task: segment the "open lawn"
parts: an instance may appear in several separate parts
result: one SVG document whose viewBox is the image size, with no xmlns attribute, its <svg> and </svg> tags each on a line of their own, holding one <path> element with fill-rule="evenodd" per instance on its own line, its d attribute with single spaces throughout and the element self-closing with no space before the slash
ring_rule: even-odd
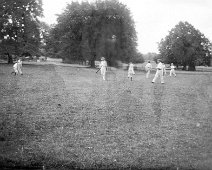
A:
<svg viewBox="0 0 212 170">
<path fill-rule="evenodd" d="M 128 168 L 135 169 L 168 169 L 172 170 L 191 169 L 208 170 L 212 169 L 212 73 L 178 74 L 176 78 L 166 76 L 164 85 L 160 84 L 158 79 L 155 85 L 151 83 L 153 73 L 150 79 L 145 79 L 145 72 L 137 72 L 132 82 L 126 77 L 128 72 L 121 70 L 114 70 L 107 73 L 107 81 L 103 81 L 95 69 L 56 66 L 57 65 L 23 65 L 24 76 L 14 76 L 10 75 L 12 66 L 5 64 L 0 64 L 0 164 L 0 168 L 11 168 L 52 169 L 71 169 L 75 168 L 96 169 Z"/>
</svg>

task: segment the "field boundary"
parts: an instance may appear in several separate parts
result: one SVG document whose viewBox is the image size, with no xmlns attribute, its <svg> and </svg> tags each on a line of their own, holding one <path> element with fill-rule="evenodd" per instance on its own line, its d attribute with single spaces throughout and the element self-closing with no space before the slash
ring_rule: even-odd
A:
<svg viewBox="0 0 212 170">
<path fill-rule="evenodd" d="M 61 61 L 53 59 L 54 60 L 48 59 L 47 60 L 47 61 L 40 62 L 30 61 L 23 61 L 23 65 L 53 65 L 67 67 L 85 68 L 90 68 L 90 66 L 86 65 L 73 64 L 63 63 Z M 181 74 L 211 74 L 212 70 L 212 67 L 196 66 L 196 71 L 186 71 L 177 69 L 175 70 L 178 75 L 178 73 Z M 123 65 L 118 68 L 112 67 L 108 67 L 108 71 L 120 69 L 123 70 L 127 70 L 128 68 L 127 64 Z M 145 72 L 144 63 L 140 65 L 139 66 L 135 64 L 135 71 L 141 71 Z M 7 62 L 3 60 L 0 60 L 0 64 L 7 64 Z M 154 72 L 157 70 L 153 67 L 152 70 Z M 169 74 L 170 69 L 168 67 L 167 70 Z"/>
</svg>

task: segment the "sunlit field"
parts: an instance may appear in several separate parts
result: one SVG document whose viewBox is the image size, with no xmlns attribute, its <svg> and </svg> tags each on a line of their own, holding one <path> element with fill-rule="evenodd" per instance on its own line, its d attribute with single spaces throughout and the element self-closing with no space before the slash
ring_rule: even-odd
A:
<svg viewBox="0 0 212 170">
<path fill-rule="evenodd" d="M 144 72 L 136 72 L 132 82 L 127 77 L 127 71 L 117 69 L 113 69 L 107 73 L 106 81 L 102 80 L 99 71 L 96 75 L 96 69 L 57 66 L 53 65 L 23 65 L 23 75 L 15 76 L 11 75 L 12 65 L 0 64 L 0 164 L 0 168 L 15 169 L 16 167 L 40 169 L 71 169 L 75 168 L 88 169 L 116 169 L 120 168 L 133 169 L 162 169 L 179 170 L 183 169 L 206 170 L 212 169 L 212 73 L 179 72 L 176 77 L 165 76 L 165 85 L 159 83 L 159 78 L 153 85 L 151 81 L 154 76 L 153 72 L 150 78 L 146 80 Z"/>
</svg>

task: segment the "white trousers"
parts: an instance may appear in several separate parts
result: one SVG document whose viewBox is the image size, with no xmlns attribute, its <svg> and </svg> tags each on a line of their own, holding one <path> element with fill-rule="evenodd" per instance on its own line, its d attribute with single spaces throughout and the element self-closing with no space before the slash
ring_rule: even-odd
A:
<svg viewBox="0 0 212 170">
<path fill-rule="evenodd" d="M 106 68 L 107 67 L 102 66 L 101 69 L 101 75 L 103 76 L 103 80 L 105 80 Z"/>
<path fill-rule="evenodd" d="M 164 83 L 164 79 L 163 72 L 164 71 L 160 70 L 157 69 L 156 73 L 152 81 L 154 83 L 159 76 L 161 80 L 161 83 Z"/>
<path fill-rule="evenodd" d="M 148 71 L 147 69 L 146 78 L 149 78 L 150 72 L 150 68 Z"/>
<path fill-rule="evenodd" d="M 18 74 L 18 68 L 17 67 L 13 67 L 14 72 L 17 74 Z"/>
<path fill-rule="evenodd" d="M 18 73 L 22 74 L 22 70 L 20 66 L 18 67 L 17 68 Z"/>
<path fill-rule="evenodd" d="M 170 72 L 170 76 L 172 76 L 172 73 L 175 77 L 176 75 L 175 70 L 173 69 L 171 69 Z"/>
</svg>

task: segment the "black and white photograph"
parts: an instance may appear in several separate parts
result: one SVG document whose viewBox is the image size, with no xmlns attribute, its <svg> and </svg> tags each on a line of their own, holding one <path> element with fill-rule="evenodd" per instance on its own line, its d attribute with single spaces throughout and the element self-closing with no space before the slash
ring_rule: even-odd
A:
<svg viewBox="0 0 212 170">
<path fill-rule="evenodd" d="M 0 0 L 0 170 L 72 170 L 76 169 L 91 170 L 114 170 L 119 169 L 128 170 L 212 170 L 212 0 Z"/>
</svg>

